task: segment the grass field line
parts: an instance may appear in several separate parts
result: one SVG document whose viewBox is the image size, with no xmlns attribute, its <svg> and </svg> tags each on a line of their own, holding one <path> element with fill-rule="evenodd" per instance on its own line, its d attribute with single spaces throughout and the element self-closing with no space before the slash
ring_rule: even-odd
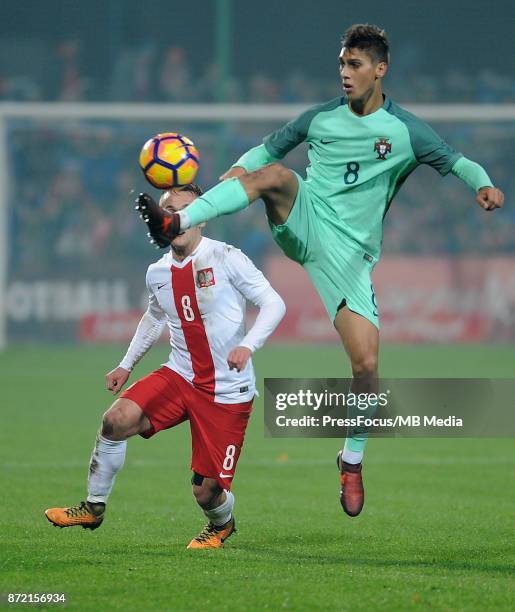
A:
<svg viewBox="0 0 515 612">
<path fill-rule="evenodd" d="M 483 457 L 428 457 L 411 459 L 401 458 L 383 458 L 372 462 L 378 465 L 500 465 L 515 465 L 515 457 Z M 276 459 L 244 460 L 245 466 L 284 467 L 289 465 L 298 466 L 314 466 L 323 465 L 334 466 L 334 461 L 332 457 L 328 459 Z M 50 468 L 58 470 L 83 468 L 87 469 L 88 463 L 83 461 L 51 462 L 10 462 L 1 464 L 3 468 L 11 470 L 22 469 L 37 469 L 46 470 Z M 128 458 L 123 469 L 132 468 L 161 467 L 171 468 L 176 465 L 175 461 L 159 460 L 154 459 L 144 460 L 132 460 Z M 189 461 L 189 456 L 184 460 Z"/>
</svg>

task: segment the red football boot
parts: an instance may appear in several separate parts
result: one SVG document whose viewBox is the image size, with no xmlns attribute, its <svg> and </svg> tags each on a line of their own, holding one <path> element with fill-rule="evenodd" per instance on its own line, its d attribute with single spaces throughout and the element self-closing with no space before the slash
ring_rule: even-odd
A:
<svg viewBox="0 0 515 612">
<path fill-rule="evenodd" d="M 139 211 L 141 217 L 148 227 L 148 235 L 151 240 L 151 243 L 156 244 L 161 248 L 166 248 L 181 233 L 180 228 L 180 218 L 178 213 L 171 213 L 163 209 L 154 201 L 152 197 L 145 193 L 140 193 L 136 201 L 135 209 Z"/>
<path fill-rule="evenodd" d="M 340 474 L 341 487 L 340 496 L 340 502 L 345 513 L 352 517 L 359 515 L 364 505 L 364 489 L 362 479 L 362 463 L 354 465 L 343 461 L 342 455 L 343 451 L 341 449 L 337 456 L 337 464 Z"/>
</svg>

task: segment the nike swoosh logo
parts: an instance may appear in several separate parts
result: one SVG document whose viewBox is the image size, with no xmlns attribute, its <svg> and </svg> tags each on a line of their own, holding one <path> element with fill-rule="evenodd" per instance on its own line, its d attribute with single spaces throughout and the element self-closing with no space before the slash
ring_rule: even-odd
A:
<svg viewBox="0 0 515 612">
<path fill-rule="evenodd" d="M 320 143 L 321 142 L 323 144 L 329 144 L 333 143 L 338 142 L 338 139 L 333 140 L 321 139 Z"/>
<path fill-rule="evenodd" d="M 229 474 L 225 474 L 222 472 L 220 472 L 219 477 L 222 478 L 233 478 L 233 476 Z"/>
<path fill-rule="evenodd" d="M 168 282 L 165 283 L 157 286 L 157 290 L 159 290 L 163 288 L 165 286 L 169 284 Z"/>
</svg>

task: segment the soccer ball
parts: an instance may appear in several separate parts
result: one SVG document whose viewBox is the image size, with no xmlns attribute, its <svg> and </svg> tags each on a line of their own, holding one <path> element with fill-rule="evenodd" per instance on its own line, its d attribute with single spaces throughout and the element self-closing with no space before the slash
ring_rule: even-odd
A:
<svg viewBox="0 0 515 612">
<path fill-rule="evenodd" d="M 190 139 L 177 133 L 161 133 L 148 140 L 144 145 L 139 155 L 139 163 L 145 177 L 153 186 L 159 189 L 166 189 L 183 186 L 193 182 L 199 169 L 199 153 Z"/>
</svg>

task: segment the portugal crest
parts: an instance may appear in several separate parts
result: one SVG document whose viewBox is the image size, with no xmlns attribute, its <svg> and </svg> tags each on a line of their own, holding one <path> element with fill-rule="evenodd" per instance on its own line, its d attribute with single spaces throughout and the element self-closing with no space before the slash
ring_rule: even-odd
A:
<svg viewBox="0 0 515 612">
<path fill-rule="evenodd" d="M 377 159 L 385 160 L 387 154 L 391 152 L 392 146 L 390 142 L 388 142 L 389 138 L 379 138 L 379 140 L 375 142 L 374 146 L 374 150 L 378 155 Z"/>
</svg>

